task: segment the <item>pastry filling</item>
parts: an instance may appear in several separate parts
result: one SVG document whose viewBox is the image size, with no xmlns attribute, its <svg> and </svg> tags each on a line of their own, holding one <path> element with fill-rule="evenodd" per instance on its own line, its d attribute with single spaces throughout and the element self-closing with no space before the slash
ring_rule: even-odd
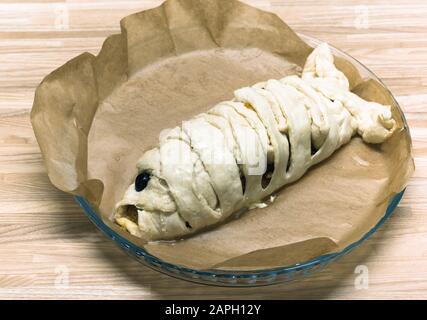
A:
<svg viewBox="0 0 427 320">
<path fill-rule="evenodd" d="M 122 217 L 127 219 L 134 223 L 138 223 L 138 210 L 136 206 L 132 205 L 128 205 L 124 207 L 122 213 Z"/>
</svg>

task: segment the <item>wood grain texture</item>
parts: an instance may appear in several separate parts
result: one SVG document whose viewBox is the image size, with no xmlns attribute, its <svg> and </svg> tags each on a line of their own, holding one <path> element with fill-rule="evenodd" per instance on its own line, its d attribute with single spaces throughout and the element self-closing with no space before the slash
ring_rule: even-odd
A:
<svg viewBox="0 0 427 320">
<path fill-rule="evenodd" d="M 423 0 L 381 0 L 371 1 L 301 0 L 251 0 L 246 2 L 276 13 L 297 31 L 329 42 L 354 56 L 380 77 L 393 92 L 405 112 L 412 134 L 416 171 L 394 216 L 365 244 L 318 274 L 293 283 L 259 288 L 239 289 L 210 287 L 188 283 L 165 276 L 142 266 L 128 257 L 97 231 L 71 197 L 55 189 L 49 182 L 29 120 L 29 115 L 35 88 L 44 76 L 71 58 L 84 51 L 97 53 L 105 37 L 119 31 L 119 20 L 125 15 L 160 4 L 162 1 L 144 1 L 136 0 L 118 1 L 2 0 L 0 4 L 0 299 L 40 298 L 118 299 L 225 298 L 260 298 L 283 299 L 289 298 L 354 299 L 376 298 L 387 299 L 427 298 L 427 11 L 427 3 Z M 355 286 L 356 277 L 355 268 L 359 265 L 367 266 L 369 273 L 369 287 L 361 289 Z"/>
</svg>

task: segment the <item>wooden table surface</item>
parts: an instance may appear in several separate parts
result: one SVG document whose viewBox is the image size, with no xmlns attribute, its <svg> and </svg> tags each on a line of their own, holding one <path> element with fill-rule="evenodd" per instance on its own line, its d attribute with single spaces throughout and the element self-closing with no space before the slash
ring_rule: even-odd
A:
<svg viewBox="0 0 427 320">
<path fill-rule="evenodd" d="M 162 1 L 8 0 L 1 0 L 0 5 L 0 299 L 41 299 L 68 298 L 87 299 L 252 298 L 284 299 L 288 298 L 361 299 L 370 298 L 393 299 L 427 298 L 427 30 L 427 4 L 425 0 L 383 0 L 369 1 L 347 0 L 301 0 L 245 1 L 261 8 L 274 11 L 298 32 L 327 41 L 354 56 L 376 73 L 389 86 L 404 110 L 412 133 L 416 171 L 394 216 L 365 244 L 318 274 L 293 283 L 259 288 L 220 288 L 193 284 L 171 278 L 151 270 L 130 259 L 109 240 L 98 232 L 71 197 L 55 189 L 49 182 L 29 118 L 35 88 L 44 76 L 71 58 L 84 51 L 97 53 L 105 37 L 119 31 L 119 19 L 128 14 L 157 5 Z"/>
</svg>

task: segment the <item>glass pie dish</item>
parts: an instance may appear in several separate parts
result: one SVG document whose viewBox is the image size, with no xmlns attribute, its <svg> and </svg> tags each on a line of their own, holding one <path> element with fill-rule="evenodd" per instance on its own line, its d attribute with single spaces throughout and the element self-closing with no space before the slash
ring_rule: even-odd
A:
<svg viewBox="0 0 427 320">
<path fill-rule="evenodd" d="M 389 203 L 386 211 L 376 225 L 359 239 L 338 252 L 319 256 L 313 259 L 292 265 L 288 265 L 270 269 L 229 271 L 225 270 L 207 270 L 201 271 L 174 264 L 169 263 L 152 255 L 143 248 L 132 243 L 107 226 L 102 220 L 100 216 L 90 205 L 84 198 L 77 196 L 75 198 L 92 222 L 106 235 L 128 254 L 143 264 L 153 269 L 171 276 L 185 280 L 204 284 L 222 286 L 257 286 L 274 284 L 288 282 L 322 269 L 331 262 L 346 254 L 369 238 L 390 216 L 398 204 L 403 194 L 404 190 L 393 196 Z M 375 80 L 385 87 L 383 83 L 369 70 L 354 58 L 335 48 L 331 47 L 334 55 L 340 57 L 353 64 L 359 72 L 362 78 Z M 302 35 L 299 36 L 309 45 L 314 47 L 321 43 L 321 41 Z M 398 107 L 400 115 L 404 122 L 404 126 L 408 130 L 405 118 L 400 108 Z M 395 106 L 399 104 L 394 100 Z"/>
</svg>

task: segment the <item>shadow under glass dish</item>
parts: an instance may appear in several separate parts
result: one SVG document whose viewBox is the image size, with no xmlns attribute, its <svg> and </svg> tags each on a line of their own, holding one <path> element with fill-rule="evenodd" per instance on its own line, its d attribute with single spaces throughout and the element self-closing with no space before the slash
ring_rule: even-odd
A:
<svg viewBox="0 0 427 320">
<path fill-rule="evenodd" d="M 169 263 L 153 256 L 144 249 L 128 241 L 106 225 L 97 213 L 93 210 L 91 206 L 84 198 L 78 196 L 74 197 L 91 221 L 106 235 L 127 253 L 138 261 L 154 270 L 158 271 L 176 278 L 203 284 L 221 286 L 261 286 L 282 283 L 291 281 L 313 273 L 322 269 L 331 262 L 346 254 L 361 244 L 377 231 L 380 226 L 389 218 L 401 199 L 405 190 L 393 196 L 390 201 L 386 211 L 378 223 L 369 231 L 357 241 L 349 245 L 337 253 L 326 254 L 307 261 L 292 265 L 269 269 L 245 271 L 232 271 L 222 270 L 200 271 Z M 378 82 L 388 91 L 388 90 L 379 78 L 363 65 L 354 58 L 335 48 L 330 46 L 334 55 L 342 58 L 350 62 L 356 67 L 362 78 L 374 79 Z M 319 45 L 321 41 L 304 35 L 298 34 L 302 39 L 313 48 Z M 405 128 L 409 130 L 404 116 L 397 102 L 391 93 L 390 93 L 404 123 Z"/>
</svg>

